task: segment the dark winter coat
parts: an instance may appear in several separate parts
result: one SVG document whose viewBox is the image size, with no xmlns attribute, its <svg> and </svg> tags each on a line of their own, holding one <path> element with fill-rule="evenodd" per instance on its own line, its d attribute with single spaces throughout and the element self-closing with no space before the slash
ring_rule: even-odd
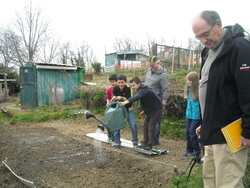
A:
<svg viewBox="0 0 250 188">
<path fill-rule="evenodd" d="M 152 89 L 147 86 L 140 86 L 138 89 L 136 94 L 132 97 L 127 100 L 131 103 L 132 103 L 138 100 L 140 100 L 140 103 L 142 108 L 144 112 L 147 117 L 150 117 L 160 110 L 162 110 L 163 105 L 161 101 L 161 100 Z"/>
<path fill-rule="evenodd" d="M 243 29 L 240 25 L 236 24 L 237 25 L 226 27 L 226 34 L 223 48 L 221 52 L 214 61 L 211 66 L 209 73 L 206 97 L 204 115 L 202 122 L 201 135 L 201 139 L 204 145 L 219 144 L 226 143 L 222 133 L 221 128 L 241 117 L 243 120 L 242 127 L 243 129 L 242 136 L 249 139 L 250 137 L 250 42 L 244 38 Z M 205 48 L 202 53 L 202 67 L 204 64 L 209 50 Z"/>
</svg>

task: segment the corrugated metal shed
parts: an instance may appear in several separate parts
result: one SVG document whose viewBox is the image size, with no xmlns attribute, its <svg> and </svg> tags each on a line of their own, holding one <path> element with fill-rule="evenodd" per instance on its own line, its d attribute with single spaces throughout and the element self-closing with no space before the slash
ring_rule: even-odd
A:
<svg viewBox="0 0 250 188">
<path fill-rule="evenodd" d="M 105 66 L 111 66 L 115 64 L 115 62 L 117 55 L 114 53 L 110 53 L 112 54 L 107 54 L 105 57 Z"/>
<path fill-rule="evenodd" d="M 135 61 L 146 61 L 148 60 L 148 56 L 144 54 L 139 50 L 127 50 L 123 51 L 119 51 L 114 53 L 106 54 L 105 55 L 105 66 L 111 66 L 116 64 L 120 65 L 122 60 Z"/>
<path fill-rule="evenodd" d="M 32 63 L 28 62 L 25 66 L 20 68 L 20 88 L 21 108 L 31 108 L 43 106 L 48 105 L 61 104 L 68 101 L 75 99 L 79 97 L 79 89 L 78 91 L 79 86 L 82 82 L 83 69 L 79 67 L 69 65 L 61 64 Z"/>
</svg>

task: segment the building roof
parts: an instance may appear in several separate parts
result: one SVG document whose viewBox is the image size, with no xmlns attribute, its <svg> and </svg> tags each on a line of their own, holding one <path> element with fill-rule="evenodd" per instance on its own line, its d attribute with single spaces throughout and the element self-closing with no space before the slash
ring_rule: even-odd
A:
<svg viewBox="0 0 250 188">
<path fill-rule="evenodd" d="M 31 62 L 36 65 L 41 65 L 54 66 L 58 66 L 71 67 L 76 67 L 74 65 L 66 64 L 52 63 L 46 63 L 38 62 L 40 63 L 36 62 Z"/>
<path fill-rule="evenodd" d="M 123 50 L 125 51 L 120 51 L 107 54 L 105 55 L 112 55 L 117 54 L 117 55 L 132 54 L 139 54 L 147 56 L 148 55 L 144 54 L 141 50 Z"/>
<path fill-rule="evenodd" d="M 37 67 L 35 68 L 42 69 L 57 69 L 72 70 L 83 69 L 83 67 L 73 65 L 67 64 L 51 63 L 34 62 L 27 62 L 28 64 L 30 63 L 34 65 L 35 66 Z"/>
</svg>

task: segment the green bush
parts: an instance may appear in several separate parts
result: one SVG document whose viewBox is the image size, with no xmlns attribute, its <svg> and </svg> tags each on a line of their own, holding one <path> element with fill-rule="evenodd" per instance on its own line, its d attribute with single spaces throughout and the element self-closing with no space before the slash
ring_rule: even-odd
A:
<svg viewBox="0 0 250 188">
<path fill-rule="evenodd" d="M 95 62 L 96 63 L 92 63 L 91 65 L 95 71 L 95 73 L 99 75 L 101 72 L 101 63 Z"/>
<path fill-rule="evenodd" d="M 185 117 L 186 105 L 186 101 L 183 96 L 177 95 L 170 95 L 168 99 L 168 102 L 166 106 L 167 112 L 167 117 L 186 118 Z"/>
<path fill-rule="evenodd" d="M 85 85 L 80 88 L 80 98 L 81 102 L 83 105 L 83 107 L 89 110 L 91 110 L 101 108 L 105 109 L 106 101 L 106 95 L 105 91 L 106 89 L 105 87 L 95 86 L 85 86 Z"/>
</svg>

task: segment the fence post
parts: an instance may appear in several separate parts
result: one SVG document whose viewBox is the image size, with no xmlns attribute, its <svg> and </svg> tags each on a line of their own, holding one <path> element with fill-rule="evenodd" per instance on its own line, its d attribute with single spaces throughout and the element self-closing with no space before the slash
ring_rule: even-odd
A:
<svg viewBox="0 0 250 188">
<path fill-rule="evenodd" d="M 172 74 L 174 71 L 174 63 L 175 49 L 173 45 L 173 50 L 172 63 Z"/>
<path fill-rule="evenodd" d="M 189 55 L 189 60 L 188 71 L 190 69 L 191 57 L 192 57 L 191 54 L 191 50 L 190 48 Z"/>
<path fill-rule="evenodd" d="M 7 101 L 8 99 L 8 93 L 7 80 L 7 74 L 4 74 L 4 89 L 5 87 L 4 100 Z"/>
</svg>

